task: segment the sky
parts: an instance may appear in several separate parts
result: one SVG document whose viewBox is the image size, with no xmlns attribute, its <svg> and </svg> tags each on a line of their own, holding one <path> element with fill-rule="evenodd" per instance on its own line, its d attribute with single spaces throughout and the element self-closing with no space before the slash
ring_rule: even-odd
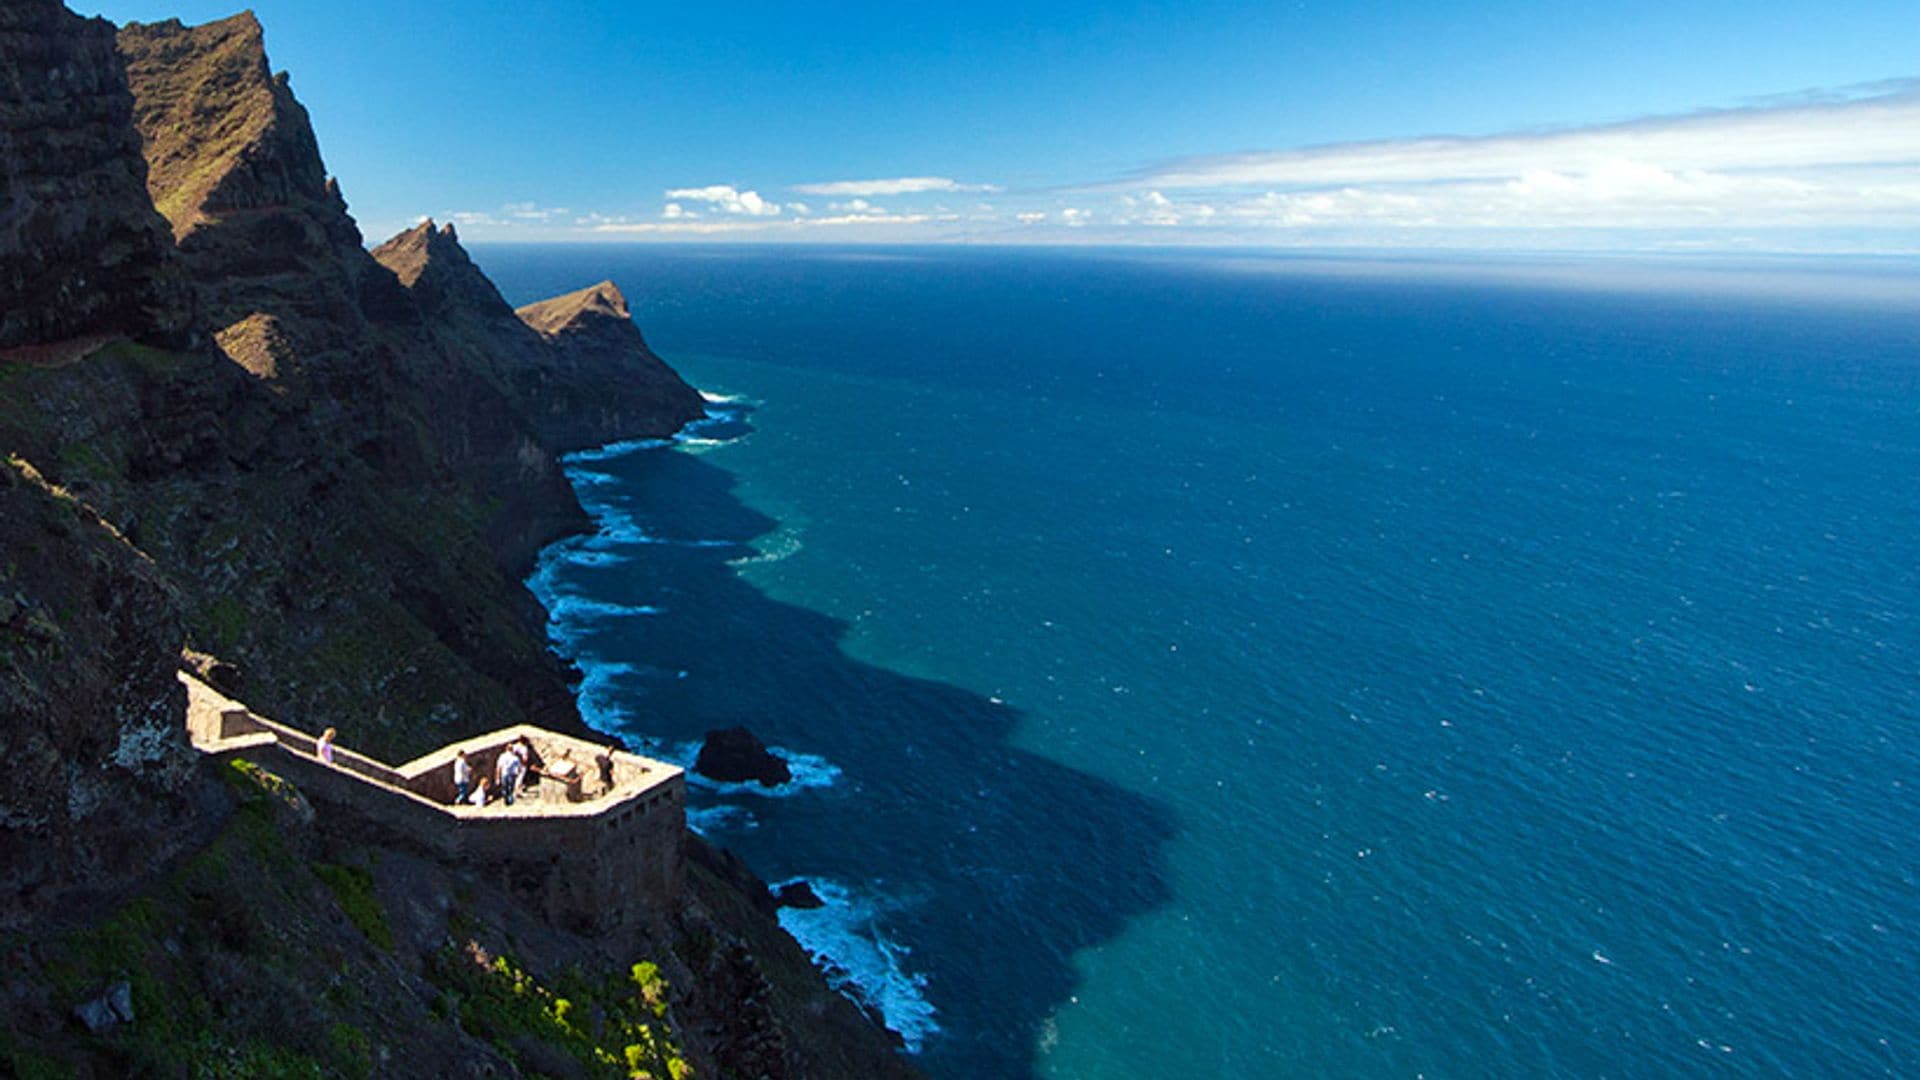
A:
<svg viewBox="0 0 1920 1080">
<path fill-rule="evenodd" d="M 427 217 L 456 223 L 467 240 L 1153 244 L 1440 249 L 1920 252 L 1920 12 L 1911 0 L 1834 5 L 1753 0 L 1415 3 L 1135 3 L 789 4 L 686 5 L 570 0 L 257 0 L 271 59 L 311 111 L 324 155 L 370 241 Z M 236 10 L 203 0 L 68 0 L 75 10 L 116 20 L 205 22 Z"/>
</svg>

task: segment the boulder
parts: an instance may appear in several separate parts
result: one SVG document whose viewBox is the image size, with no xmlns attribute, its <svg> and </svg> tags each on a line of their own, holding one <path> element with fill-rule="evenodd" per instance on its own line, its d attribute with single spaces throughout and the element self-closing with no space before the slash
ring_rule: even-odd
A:
<svg viewBox="0 0 1920 1080">
<path fill-rule="evenodd" d="M 761 740 L 744 726 L 708 731 L 694 766 L 695 773 L 723 782 L 757 782 L 766 787 L 774 787 L 790 781 L 793 775 L 785 760 L 770 752 Z"/>
<path fill-rule="evenodd" d="M 821 899 L 804 879 L 798 879 L 781 885 L 772 891 L 779 907 L 802 909 L 817 909 L 825 906 L 825 901 Z"/>
<path fill-rule="evenodd" d="M 75 1008 L 74 1015 L 92 1034 L 101 1035 L 111 1031 L 122 1023 L 131 1023 L 135 1018 L 130 983 L 122 979 L 110 985 L 100 996 L 82 1003 Z"/>
</svg>

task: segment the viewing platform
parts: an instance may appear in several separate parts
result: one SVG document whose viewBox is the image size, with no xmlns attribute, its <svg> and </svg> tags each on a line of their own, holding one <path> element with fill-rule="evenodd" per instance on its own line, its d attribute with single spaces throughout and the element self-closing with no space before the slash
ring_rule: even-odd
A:
<svg viewBox="0 0 1920 1080">
<path fill-rule="evenodd" d="M 513 890 L 535 901 L 555 924 L 577 932 L 601 935 L 636 927 L 669 909 L 680 883 L 685 822 L 685 774 L 678 766 L 530 725 L 516 725 L 448 745 L 397 767 L 335 744 L 332 765 L 318 757 L 317 736 L 264 717 L 184 671 L 178 676 L 188 691 L 187 727 L 196 750 L 219 760 L 245 758 L 291 781 L 322 812 L 345 815 L 393 840 L 447 862 L 499 871 Z M 475 778 L 492 777 L 497 757 L 522 737 L 532 746 L 534 766 L 548 769 L 570 760 L 580 777 L 572 784 L 550 775 L 522 788 L 513 804 L 454 805 L 453 765 L 458 752 L 466 751 Z"/>
</svg>

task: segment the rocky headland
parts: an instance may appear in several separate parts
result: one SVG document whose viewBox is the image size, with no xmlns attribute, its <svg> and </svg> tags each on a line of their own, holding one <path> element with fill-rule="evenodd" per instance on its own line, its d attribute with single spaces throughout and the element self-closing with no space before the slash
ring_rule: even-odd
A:
<svg viewBox="0 0 1920 1080">
<path fill-rule="evenodd" d="M 186 741 L 178 668 L 189 665 L 263 709 L 392 760 L 521 721 L 583 735 L 566 665 L 545 646 L 542 611 L 521 583 L 539 548 L 588 524 L 559 467 L 560 454 L 607 441 L 666 435 L 703 415 L 702 398 L 648 348 L 619 289 L 607 281 L 515 312 L 467 255 L 452 227 L 423 223 L 369 252 L 286 75 L 271 72 L 260 25 L 249 13 L 206 25 L 113 25 L 71 14 L 58 0 L 13 0 L 0 16 L 0 748 L 12 779 L 0 791 L 0 1073 L 279 1075 L 598 1075 L 623 1051 L 701 1076 L 910 1076 L 893 1040 L 826 984 L 773 919 L 769 893 L 742 865 L 689 837 L 685 892 L 642 940 L 610 944 L 545 924 L 503 883 L 337 827 L 272 775 L 207 765 Z"/>
</svg>

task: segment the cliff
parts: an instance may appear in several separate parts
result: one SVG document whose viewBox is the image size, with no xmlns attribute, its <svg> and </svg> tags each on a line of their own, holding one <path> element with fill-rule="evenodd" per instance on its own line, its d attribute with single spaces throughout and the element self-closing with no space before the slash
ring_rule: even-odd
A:
<svg viewBox="0 0 1920 1080">
<path fill-rule="evenodd" d="M 375 320 L 406 321 L 410 315 L 399 286 L 367 259 L 337 184 L 328 179 L 307 114 L 294 98 L 287 78 L 270 73 L 261 28 L 250 13 L 194 28 L 171 22 L 128 25 L 117 36 L 135 103 L 134 120 L 143 144 L 151 202 L 167 217 L 198 291 L 206 317 L 237 363 L 263 378 L 293 379 L 315 368 L 342 367 L 341 375 L 381 378 L 375 358 L 371 329 Z M 321 394 L 330 390 L 317 375 Z"/>
<path fill-rule="evenodd" d="M 185 701 L 175 678 L 182 624 L 173 591 L 156 567 L 78 499 L 46 482 L 32 466 L 15 456 L 0 463 L 0 672 L 0 754 L 8 763 L 9 780 L 0 787 L 0 928 L 20 926 L 34 913 L 82 906 L 201 839 L 215 813 L 178 720 Z M 155 820 L 168 820 L 173 827 L 156 835 Z"/>
<path fill-rule="evenodd" d="M 447 346 L 485 359 L 545 444 L 563 453 L 624 439 L 664 436 L 705 415 L 704 399 L 648 347 L 619 289 L 609 281 L 513 311 L 460 245 L 452 224 L 438 228 L 430 220 L 382 244 L 372 255 L 410 290 Z"/>
<path fill-rule="evenodd" d="M 681 1052 L 705 1076 L 911 1075 L 882 1034 L 826 985 L 754 897 L 765 891 L 743 869 L 687 838 L 706 865 L 643 941 L 615 945 L 548 925 L 509 889 L 328 822 L 288 784 L 258 770 L 209 767 L 183 743 L 176 666 L 191 661 L 266 712 L 341 731 L 344 743 L 393 759 L 516 721 L 583 733 L 564 669 L 545 646 L 542 614 L 518 579 L 539 546 L 586 524 L 556 462 L 567 448 L 669 432 L 700 413 L 700 398 L 647 348 L 616 289 L 603 285 L 516 315 L 446 229 L 413 229 L 370 256 L 285 75 L 273 75 L 251 14 L 193 28 L 174 22 L 113 30 L 43 0 L 19 0 L 0 16 L 0 542 L 0 753 L 11 767 L 0 808 L 0 1072 L 120 1075 L 181 1071 L 600 1075 L 636 1045 L 658 1070 Z M 573 1023 L 555 1002 L 562 992 L 584 1005 Z"/>
<path fill-rule="evenodd" d="M 144 195 L 146 172 L 139 136 L 130 123 L 131 103 L 124 74 L 115 60 L 112 24 L 73 16 L 56 0 L 16 0 L 0 8 L 0 351 L 33 345 L 39 358 L 63 358 L 119 335 L 185 343 L 192 323 L 191 296 L 175 264 L 166 226 Z"/>
<path fill-rule="evenodd" d="M 254 378 L 235 388 L 220 420 L 225 495 L 251 527 L 217 542 L 223 566 L 206 567 L 204 530 L 186 526 L 155 542 L 214 587 L 189 604 L 196 639 L 247 669 L 269 711 L 300 710 L 315 725 L 349 728 L 368 712 L 387 717 L 370 741 L 379 750 L 418 750 L 449 735 L 522 719 L 578 729 L 563 670 L 546 651 L 534 603 L 516 581 L 539 547 L 586 523 L 551 450 L 540 442 L 483 358 L 442 347 L 409 292 L 366 252 L 337 184 L 328 179 L 306 112 L 267 62 L 261 28 L 250 14 L 200 26 L 131 24 L 120 32 L 154 204 L 166 210 L 214 337 L 229 360 Z M 235 619 L 234 610 L 282 610 L 291 626 Z"/>
<path fill-rule="evenodd" d="M 533 418 L 556 446 L 575 449 L 606 442 L 610 431 L 625 430 L 633 436 L 663 435 L 704 414 L 703 400 L 651 351 L 631 318 L 626 299 L 615 285 L 605 281 L 586 289 L 521 308 L 516 314 L 552 347 L 552 362 L 527 372 L 522 391 L 531 403 Z"/>
</svg>

